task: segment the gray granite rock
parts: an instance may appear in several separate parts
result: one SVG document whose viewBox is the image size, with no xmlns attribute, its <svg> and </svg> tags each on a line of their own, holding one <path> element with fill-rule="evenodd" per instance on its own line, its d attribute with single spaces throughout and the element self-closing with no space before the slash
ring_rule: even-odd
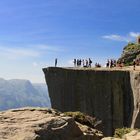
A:
<svg viewBox="0 0 140 140">
<path fill-rule="evenodd" d="M 88 114 L 92 116 L 95 116 L 101 120 L 102 120 L 103 126 L 100 130 L 103 131 L 106 136 L 111 136 L 116 128 L 128 127 L 132 127 L 132 128 L 136 127 L 140 128 L 140 115 L 139 111 L 140 105 L 140 71 L 118 70 L 86 69 L 82 68 L 77 69 L 75 68 L 58 68 L 50 67 L 43 69 L 48 87 L 49 93 L 51 99 L 52 107 L 57 109 L 63 112 L 68 111 L 80 111 Z"/>
</svg>

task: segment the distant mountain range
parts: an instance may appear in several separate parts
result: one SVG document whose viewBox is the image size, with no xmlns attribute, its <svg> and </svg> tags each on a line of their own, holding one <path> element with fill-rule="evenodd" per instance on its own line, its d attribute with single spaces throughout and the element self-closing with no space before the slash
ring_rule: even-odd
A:
<svg viewBox="0 0 140 140">
<path fill-rule="evenodd" d="M 50 101 L 46 84 L 32 84 L 30 81 L 26 80 L 20 80 L 16 79 L 10 80 L 5 80 L 1 78 L 0 79 L 0 110 L 5 110 L 14 108 L 18 108 L 28 106 L 37 107 L 35 106 L 42 107 L 51 107 L 51 105 Z"/>
</svg>

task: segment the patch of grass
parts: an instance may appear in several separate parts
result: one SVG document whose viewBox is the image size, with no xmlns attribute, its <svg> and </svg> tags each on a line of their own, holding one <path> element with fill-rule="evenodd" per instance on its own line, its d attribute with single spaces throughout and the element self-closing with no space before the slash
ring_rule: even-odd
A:
<svg viewBox="0 0 140 140">
<path fill-rule="evenodd" d="M 95 117 L 91 117 L 91 116 L 85 114 L 78 111 L 76 112 L 65 112 L 63 113 L 67 116 L 73 117 L 75 121 L 76 121 L 84 125 L 86 125 L 90 127 L 94 128 L 98 125 L 101 124 L 101 121 L 98 121 Z"/>
<path fill-rule="evenodd" d="M 114 137 L 118 138 L 122 138 L 125 134 L 129 133 L 133 130 L 131 128 L 127 128 L 123 127 L 125 128 L 119 128 L 115 130 L 115 132 Z"/>
</svg>

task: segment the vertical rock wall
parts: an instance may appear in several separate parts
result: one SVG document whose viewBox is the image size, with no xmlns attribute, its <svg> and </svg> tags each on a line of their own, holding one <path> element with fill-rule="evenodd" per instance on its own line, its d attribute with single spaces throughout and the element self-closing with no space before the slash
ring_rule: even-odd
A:
<svg viewBox="0 0 140 140">
<path fill-rule="evenodd" d="M 131 86 L 133 93 L 133 107 L 134 105 L 133 114 L 131 126 L 133 128 L 140 128 L 140 111 L 139 113 L 140 109 L 140 72 L 130 72 L 130 74 L 131 80 L 130 78 L 131 82 Z"/>
<path fill-rule="evenodd" d="M 101 120 L 102 120 L 104 126 L 102 129 L 105 135 L 112 135 L 115 128 L 125 127 L 123 126 L 130 127 L 133 121 L 133 125 L 132 127 L 136 125 L 136 121 L 139 121 L 138 117 L 139 113 L 139 103 L 138 105 L 139 99 L 138 100 L 139 92 L 139 85 L 140 77 L 139 73 L 126 71 L 113 71 L 82 69 L 69 69 L 49 67 L 44 69 L 43 70 L 45 74 L 45 78 L 48 86 L 49 94 L 51 99 L 52 107 L 57 109 L 61 111 L 81 111 L 93 116 L 95 116 Z"/>
</svg>

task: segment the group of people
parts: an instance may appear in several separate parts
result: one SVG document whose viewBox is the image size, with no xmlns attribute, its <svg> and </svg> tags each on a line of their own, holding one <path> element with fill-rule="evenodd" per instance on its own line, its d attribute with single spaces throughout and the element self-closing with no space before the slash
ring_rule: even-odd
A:
<svg viewBox="0 0 140 140">
<path fill-rule="evenodd" d="M 106 65 L 107 68 L 118 67 L 123 67 L 125 62 L 123 61 L 125 60 L 117 61 L 113 59 L 108 60 L 110 59 L 108 59 Z M 132 65 L 133 63 L 133 70 L 135 70 L 135 67 L 140 65 L 140 59 L 134 59 Z"/>
<path fill-rule="evenodd" d="M 75 59 L 73 60 L 74 66 L 75 67 L 87 67 L 87 68 L 92 66 L 92 61 L 89 57 L 89 59 Z M 121 67 L 123 67 L 124 63 L 125 62 L 121 62 L 114 59 L 108 59 L 106 64 L 106 68 Z M 134 59 L 133 62 L 133 68 L 135 71 L 135 67 L 140 65 L 140 59 Z M 95 67 L 99 67 L 97 68 L 101 67 L 101 64 L 97 63 L 95 63 Z M 57 67 L 57 63 L 58 59 L 56 57 L 55 59 L 55 67 Z"/>
<path fill-rule="evenodd" d="M 106 65 L 107 69 L 108 68 L 116 67 L 117 65 L 117 61 L 115 59 L 111 59 L 109 60 L 108 58 Z"/>
<path fill-rule="evenodd" d="M 82 67 L 80 66 L 87 67 L 91 67 L 92 63 L 92 61 L 89 57 L 89 59 L 74 59 L 73 64 L 74 62 L 74 67 Z"/>
<path fill-rule="evenodd" d="M 96 68 L 100 68 L 101 66 L 101 64 L 96 62 L 95 65 Z"/>
</svg>

